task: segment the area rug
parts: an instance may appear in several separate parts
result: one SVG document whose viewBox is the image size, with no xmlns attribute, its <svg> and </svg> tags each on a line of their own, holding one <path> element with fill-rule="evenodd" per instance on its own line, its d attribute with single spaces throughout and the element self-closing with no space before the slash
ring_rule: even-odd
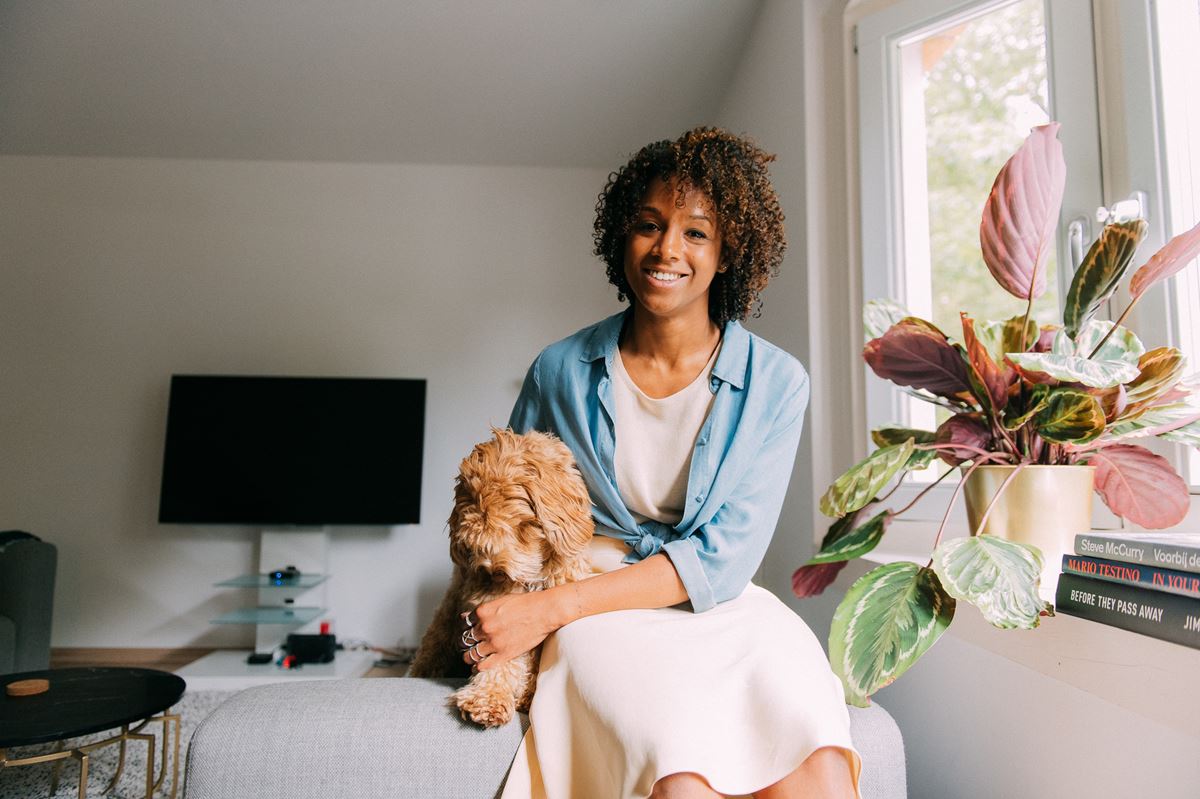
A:
<svg viewBox="0 0 1200 799">
<path fill-rule="evenodd" d="M 104 796 L 117 799 L 141 799 L 145 794 L 146 743 L 131 740 L 127 745 L 125 770 L 111 794 L 102 794 L 116 770 L 119 746 L 114 744 L 96 751 L 90 756 L 87 794 L 88 798 Z M 61 770 L 57 791 L 52 795 L 50 791 L 53 764 L 41 764 L 0 769 L 0 799 L 72 799 L 78 796 L 79 764 L 69 759 Z M 180 799 L 185 770 L 187 747 L 198 724 L 236 691 L 187 691 L 173 711 L 181 716 L 179 786 L 175 796 Z M 9 758 L 21 758 L 54 751 L 51 744 L 10 749 Z M 162 723 L 153 723 L 143 731 L 156 734 L 155 759 L 156 775 L 161 767 L 161 745 Z M 112 731 L 69 739 L 67 747 L 80 746 L 112 736 Z M 171 773 L 169 770 L 155 797 L 169 797 L 171 793 Z"/>
</svg>

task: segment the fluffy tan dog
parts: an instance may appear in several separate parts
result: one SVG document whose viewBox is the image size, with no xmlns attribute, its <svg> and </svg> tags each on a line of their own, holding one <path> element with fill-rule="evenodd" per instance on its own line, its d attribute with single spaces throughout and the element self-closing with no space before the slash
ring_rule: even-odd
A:
<svg viewBox="0 0 1200 799">
<path fill-rule="evenodd" d="M 588 492 L 568 448 L 554 436 L 534 431 L 524 434 L 493 428 L 493 438 L 477 445 L 461 465 L 455 488 L 455 505 L 449 520 L 450 553 L 455 566 L 449 590 L 422 639 L 408 674 L 415 677 L 467 676 L 472 671 L 463 660 L 461 615 L 481 604 L 506 594 L 540 590 L 585 577 L 588 572 L 587 546 L 594 531 Z M 516 710 L 527 711 L 535 686 L 540 648 L 493 669 L 475 672 L 468 683 L 455 693 L 454 702 L 464 716 L 487 727 L 508 723 Z"/>
</svg>

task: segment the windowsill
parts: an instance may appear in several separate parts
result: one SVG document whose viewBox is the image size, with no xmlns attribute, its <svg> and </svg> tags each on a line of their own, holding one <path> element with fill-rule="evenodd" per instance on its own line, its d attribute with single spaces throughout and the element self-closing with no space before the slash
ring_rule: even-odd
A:
<svg viewBox="0 0 1200 799">
<path fill-rule="evenodd" d="M 1194 689 L 1196 675 L 1200 673 L 1200 651 L 1064 614 L 1044 619 L 1038 629 L 1030 631 L 1000 630 L 989 625 L 974 606 L 960 601 L 948 633 L 974 645 L 1187 734 L 1200 738 L 1200 693 Z M 877 564 L 899 561 L 928 562 L 937 527 L 935 523 L 894 521 L 878 548 L 862 559 Z M 945 536 L 965 535 L 964 529 L 948 530 Z"/>
</svg>

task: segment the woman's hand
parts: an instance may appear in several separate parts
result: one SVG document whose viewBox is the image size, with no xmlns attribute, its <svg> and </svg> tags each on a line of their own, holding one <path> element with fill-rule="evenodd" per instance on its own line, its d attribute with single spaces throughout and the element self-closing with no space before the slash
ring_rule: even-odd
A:
<svg viewBox="0 0 1200 799">
<path fill-rule="evenodd" d="M 535 648 L 563 624 L 556 590 L 546 591 L 506 595 L 482 604 L 473 610 L 463 615 L 463 643 L 467 644 L 473 639 L 478 642 L 464 652 L 463 661 L 482 671 L 496 667 Z"/>
</svg>

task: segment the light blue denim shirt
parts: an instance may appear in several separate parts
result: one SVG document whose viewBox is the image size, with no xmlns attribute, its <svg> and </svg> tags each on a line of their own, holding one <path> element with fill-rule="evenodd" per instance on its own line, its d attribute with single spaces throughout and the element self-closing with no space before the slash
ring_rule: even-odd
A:
<svg viewBox="0 0 1200 799">
<path fill-rule="evenodd" d="M 684 585 L 694 611 L 701 612 L 741 594 L 761 562 L 774 531 L 792 471 L 809 396 L 809 376 L 795 358 L 732 321 L 725 325 L 722 347 L 713 368 L 710 385 L 715 401 L 695 441 L 682 520 L 673 526 L 651 520 L 638 525 L 619 494 L 614 466 L 615 440 L 611 374 L 626 310 L 582 330 L 544 349 L 530 367 L 508 425 L 517 432 L 535 429 L 556 434 L 572 451 L 591 494 L 597 533 L 620 538 L 633 549 L 626 562 L 634 562 L 662 551 L 669 556 Z"/>
</svg>

